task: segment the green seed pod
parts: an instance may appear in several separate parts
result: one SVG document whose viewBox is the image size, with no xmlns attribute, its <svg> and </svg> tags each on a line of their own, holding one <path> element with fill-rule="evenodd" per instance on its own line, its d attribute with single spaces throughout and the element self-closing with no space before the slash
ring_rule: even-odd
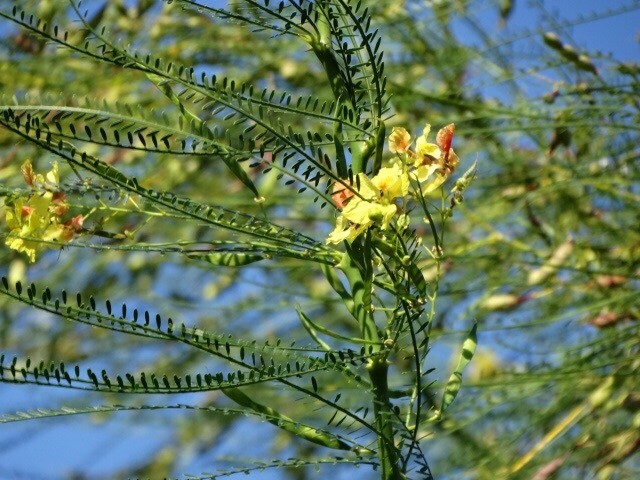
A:
<svg viewBox="0 0 640 480">
<path fill-rule="evenodd" d="M 238 267 L 250 264 L 264 259 L 265 257 L 259 254 L 240 253 L 226 252 L 214 252 L 202 255 L 188 255 L 189 258 L 203 260 L 217 266 Z"/>
<path fill-rule="evenodd" d="M 589 57 L 584 54 L 578 56 L 576 63 L 577 67 L 583 70 L 588 71 L 596 75 L 598 74 L 597 69 Z"/>
<path fill-rule="evenodd" d="M 640 64 L 636 63 L 623 63 L 615 66 L 619 73 L 626 75 L 634 75 L 632 76 L 640 75 Z"/>
<path fill-rule="evenodd" d="M 546 32 L 543 36 L 543 40 L 546 45 L 553 49 L 557 50 L 561 50 L 563 47 L 563 45 L 558 36 L 558 35 L 553 32 Z"/>
<path fill-rule="evenodd" d="M 567 59 L 572 62 L 575 63 L 579 61 L 579 55 L 575 48 L 572 46 L 567 44 L 563 44 L 561 49 L 559 51 L 560 54 Z"/>
<path fill-rule="evenodd" d="M 503 23 L 507 21 L 511 14 L 512 14 L 514 5 L 514 0 L 501 0 L 499 8 L 500 14 L 500 18 Z"/>
<path fill-rule="evenodd" d="M 543 34 L 543 40 L 546 45 L 560 53 L 565 58 L 575 65 L 578 69 L 590 72 L 596 75 L 598 74 L 597 69 L 590 58 L 586 54 L 581 54 L 572 46 L 567 44 L 563 44 L 557 34 L 553 32 L 547 32 Z"/>
<path fill-rule="evenodd" d="M 280 428 L 293 434 L 310 442 L 333 449 L 344 450 L 352 450 L 351 446 L 330 433 L 299 423 L 271 408 L 254 401 L 253 399 L 239 389 L 234 387 L 220 389 L 226 396 L 238 404 L 255 412 L 264 416 L 265 420 Z"/>
</svg>

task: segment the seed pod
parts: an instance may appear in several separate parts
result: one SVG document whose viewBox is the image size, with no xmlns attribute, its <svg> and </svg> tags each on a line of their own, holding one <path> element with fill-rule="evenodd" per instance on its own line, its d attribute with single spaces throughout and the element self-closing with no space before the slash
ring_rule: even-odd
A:
<svg viewBox="0 0 640 480">
<path fill-rule="evenodd" d="M 592 73 L 596 76 L 598 73 L 597 69 L 588 56 L 584 54 L 580 54 L 576 62 L 576 66 L 581 69 Z"/>
<path fill-rule="evenodd" d="M 624 75 L 630 75 L 635 76 L 640 75 L 640 64 L 636 63 L 632 63 L 628 62 L 629 63 L 623 63 L 616 66 L 617 71 Z"/>
<path fill-rule="evenodd" d="M 513 11 L 514 4 L 514 0 L 501 0 L 499 8 L 500 15 L 500 19 L 503 24 L 508 20 Z"/>
<path fill-rule="evenodd" d="M 509 294 L 494 294 L 482 300 L 478 305 L 482 310 L 489 311 L 502 311 L 511 309 L 522 303 L 521 295 Z"/>
<path fill-rule="evenodd" d="M 330 448 L 341 450 L 352 450 L 351 446 L 332 434 L 297 422 L 288 417 L 283 415 L 276 410 L 261 404 L 255 401 L 250 397 L 239 389 L 234 387 L 222 388 L 221 392 L 236 403 L 263 416 L 265 420 L 274 425 L 299 437 L 316 444 Z"/>
<path fill-rule="evenodd" d="M 546 32 L 543 36 L 543 40 L 546 45 L 553 49 L 557 50 L 561 50 L 563 47 L 563 45 L 558 36 L 558 35 L 553 32 Z"/>
<path fill-rule="evenodd" d="M 569 240 L 558 247 L 553 253 L 549 259 L 545 264 L 529 273 L 527 281 L 528 285 L 536 285 L 541 283 L 558 270 L 573 251 L 574 244 L 573 240 Z"/>
<path fill-rule="evenodd" d="M 200 259 L 217 266 L 236 267 L 242 266 L 257 262 L 266 258 L 260 254 L 238 253 L 232 252 L 213 252 L 203 255 L 188 255 L 189 258 Z"/>
<path fill-rule="evenodd" d="M 546 45 L 555 50 L 577 67 L 579 69 L 598 75 L 597 69 L 591 58 L 584 54 L 580 54 L 573 46 L 562 43 L 557 34 L 553 32 L 547 32 L 543 34 L 543 41 Z"/>
</svg>

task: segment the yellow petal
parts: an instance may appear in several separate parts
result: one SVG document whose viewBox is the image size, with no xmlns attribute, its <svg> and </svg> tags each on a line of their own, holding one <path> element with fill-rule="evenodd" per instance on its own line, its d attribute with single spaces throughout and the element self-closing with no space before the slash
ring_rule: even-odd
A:
<svg viewBox="0 0 640 480">
<path fill-rule="evenodd" d="M 422 183 L 426 181 L 440 168 L 439 165 L 434 163 L 435 164 L 418 166 L 413 173 L 414 176 L 418 182 Z"/>
<path fill-rule="evenodd" d="M 345 240 L 348 236 L 349 230 L 349 223 L 345 221 L 344 217 L 341 214 L 336 220 L 336 226 L 332 232 L 328 236 L 325 243 L 331 243 L 338 244 Z"/>
<path fill-rule="evenodd" d="M 335 229 L 331 232 L 326 240 L 326 243 L 330 243 L 339 244 L 346 240 L 346 241 L 351 242 L 367 229 L 369 225 L 353 225 L 341 215 L 337 218 Z"/>
<path fill-rule="evenodd" d="M 9 230 L 19 229 L 21 226 L 21 213 L 23 205 L 22 199 L 17 199 L 10 209 L 8 205 L 6 209 L 5 219 Z"/>
<path fill-rule="evenodd" d="M 356 186 L 359 196 L 367 200 L 373 200 L 379 198 L 379 190 L 372 182 L 365 173 L 359 173 L 356 182 Z"/>
<path fill-rule="evenodd" d="M 367 230 L 370 227 L 367 225 L 352 225 L 349 230 L 348 232 L 349 232 L 348 236 L 346 240 L 350 243 Z"/>
<path fill-rule="evenodd" d="M 45 229 L 42 234 L 41 238 L 45 241 L 60 241 L 65 235 L 65 229 L 64 225 L 60 224 L 52 224 Z"/>
<path fill-rule="evenodd" d="M 370 210 L 369 214 L 369 218 L 377 224 L 381 226 L 379 227 L 384 230 L 384 229 L 388 228 L 389 223 L 397 212 L 397 208 L 395 204 L 391 204 L 387 205 L 378 205 L 373 209 Z"/>
<path fill-rule="evenodd" d="M 394 127 L 389 137 L 389 148 L 392 153 L 404 153 L 409 145 L 410 144 L 411 136 L 405 128 L 399 127 Z"/>
<path fill-rule="evenodd" d="M 448 168 L 452 171 L 458 166 L 460 162 L 459 158 L 452 148 L 450 149 L 448 158 L 447 163 Z"/>
<path fill-rule="evenodd" d="M 51 192 L 47 192 L 43 194 L 34 194 L 29 197 L 27 204 L 34 209 L 34 214 L 41 216 L 48 216 L 50 208 L 53 199 L 53 195 Z"/>
<path fill-rule="evenodd" d="M 54 161 L 52 164 L 52 170 L 46 174 L 46 179 L 51 185 L 56 186 L 58 185 L 59 181 L 58 167 L 58 163 Z"/>
<path fill-rule="evenodd" d="M 377 188 L 380 193 L 380 197 L 387 202 L 399 197 L 404 197 L 408 192 L 409 180 L 406 168 L 402 168 L 400 164 L 395 163 L 390 167 L 381 168 L 379 172 L 372 180 L 373 185 Z"/>
<path fill-rule="evenodd" d="M 343 216 L 352 223 L 360 225 L 370 225 L 372 222 L 369 216 L 370 212 L 378 206 L 378 203 L 355 198 L 355 199 L 351 201 L 343 211 Z"/>
<path fill-rule="evenodd" d="M 421 188 L 422 195 L 426 195 L 432 192 L 441 186 L 445 181 L 447 177 L 445 175 L 437 174 L 433 176 L 432 175 L 431 179 L 422 185 Z"/>
<path fill-rule="evenodd" d="M 441 153 L 440 148 L 436 144 L 428 142 L 425 137 L 418 137 L 416 144 L 416 151 L 417 157 L 416 162 L 421 162 L 425 159 L 422 157 L 428 156 L 437 159 L 440 157 Z"/>
<path fill-rule="evenodd" d="M 13 236 L 8 236 L 5 242 L 7 246 L 12 249 L 21 252 L 26 253 L 29 258 L 30 262 L 35 262 L 37 250 L 40 245 L 36 242 L 30 241 L 26 241 L 21 238 Z"/>
</svg>

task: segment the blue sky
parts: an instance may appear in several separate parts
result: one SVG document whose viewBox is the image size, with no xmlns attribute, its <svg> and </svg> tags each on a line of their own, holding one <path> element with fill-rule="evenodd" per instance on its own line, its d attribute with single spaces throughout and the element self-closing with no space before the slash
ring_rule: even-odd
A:
<svg viewBox="0 0 640 480">
<path fill-rule="evenodd" d="M 0 425 L 0 480 L 34 479 L 51 480 L 62 479 L 74 469 L 87 468 L 92 475 L 99 475 L 128 456 L 144 456 L 170 437 L 170 431 L 161 423 L 166 416 L 158 415 L 158 421 L 145 424 L 137 423 L 129 429 L 129 421 L 135 413 L 121 413 L 115 422 L 99 423 L 86 418 L 71 417 L 61 420 L 47 420 Z M 640 7 L 640 1 L 573 0 L 545 0 L 547 15 L 527 6 L 528 1 L 516 0 L 513 14 L 505 30 L 499 28 L 496 12 L 487 8 L 479 14 L 482 21 L 495 26 L 497 35 L 522 27 L 556 31 L 563 40 L 588 50 L 614 54 L 617 59 L 640 63 L 640 9 L 594 21 L 576 22 L 575 19 L 594 11 L 603 11 L 607 5 L 615 11 L 626 5 Z M 75 396 L 57 392 L 51 388 L 15 387 L 0 383 L 0 413 L 11 413 L 21 409 L 52 406 L 57 398 L 65 397 L 72 402 Z M 243 439 L 246 432 L 238 432 L 221 445 L 222 451 L 230 442 Z M 275 473 L 264 473 L 251 478 L 279 478 Z M 562 22 L 553 24 L 558 19 L 569 19 L 573 26 L 567 28 Z M 489 6 L 488 2 L 480 0 L 479 4 Z M 32 460 L 36 455 L 38 462 Z"/>
<path fill-rule="evenodd" d="M 574 39 L 576 45 L 607 54 L 614 53 L 616 58 L 625 61 L 640 62 L 640 13 L 637 9 L 640 3 L 636 1 L 570 0 L 548 0 L 544 2 L 550 15 L 542 20 L 549 21 L 556 19 L 584 19 L 584 23 L 571 22 L 572 27 L 562 27 L 562 22 L 558 26 L 557 33 L 566 35 L 566 39 Z M 591 11 L 603 12 L 609 9 L 613 12 L 623 10 L 625 6 L 633 7 L 635 5 L 636 11 L 628 10 L 624 13 L 616 14 L 594 21 L 587 20 Z M 525 24 L 531 20 L 527 17 L 526 2 L 519 1 L 514 12 L 514 22 Z"/>
</svg>

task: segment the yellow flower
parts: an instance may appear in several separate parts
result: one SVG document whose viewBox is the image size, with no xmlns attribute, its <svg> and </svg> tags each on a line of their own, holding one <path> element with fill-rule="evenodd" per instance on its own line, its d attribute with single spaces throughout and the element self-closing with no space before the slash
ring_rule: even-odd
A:
<svg viewBox="0 0 640 480">
<path fill-rule="evenodd" d="M 459 159 L 451 147 L 455 128 L 455 124 L 449 124 L 438 131 L 435 143 L 429 142 L 428 138 L 431 128 L 430 124 L 426 124 L 421 135 L 416 139 L 415 152 L 409 148 L 411 143 L 411 136 L 405 128 L 395 126 L 388 138 L 390 152 L 397 154 L 388 167 L 381 168 L 377 174 L 371 179 L 361 172 L 357 175 L 353 184 L 346 180 L 334 183 L 332 197 L 336 208 L 343 211 L 336 221 L 336 228 L 328 235 L 327 243 L 351 242 L 370 227 L 376 226 L 383 230 L 387 229 L 398 211 L 395 201 L 399 198 L 406 198 L 409 192 L 410 178 L 420 184 L 420 195 L 425 195 L 439 188 L 453 172 L 458 165 Z M 408 226 L 408 216 L 403 220 L 399 219 L 397 226 L 402 229 Z"/>
<path fill-rule="evenodd" d="M 407 196 L 409 185 L 409 178 L 406 169 L 397 162 L 389 167 L 381 168 L 376 176 L 371 179 L 371 184 L 378 190 L 381 201 L 390 201 L 396 198 Z"/>
<path fill-rule="evenodd" d="M 422 135 L 416 140 L 416 154 L 414 162 L 414 167 L 413 176 L 421 185 L 421 189 L 422 195 L 426 195 L 436 189 L 444 182 L 444 178 L 439 178 L 439 176 L 434 176 L 440 167 L 438 160 L 442 154 L 437 144 L 431 143 L 427 140 L 431 128 L 430 124 L 426 124 Z"/>
<path fill-rule="evenodd" d="M 26 184 L 32 188 L 39 187 L 43 187 L 55 190 L 57 187 L 59 182 L 58 163 L 53 161 L 52 170 L 47 173 L 46 177 L 41 174 L 36 174 L 30 160 L 26 160 L 24 164 L 20 167 Z"/>
<path fill-rule="evenodd" d="M 338 244 L 345 240 L 351 242 L 367 229 L 369 225 L 360 225 L 352 224 L 341 214 L 336 221 L 336 227 L 329 235 L 326 241 L 328 243 L 333 243 Z"/>
<path fill-rule="evenodd" d="M 355 225 L 368 227 L 375 223 L 379 223 L 382 229 L 386 229 L 390 221 L 397 211 L 396 204 L 391 204 L 383 205 L 379 203 L 371 201 L 360 200 L 353 202 L 345 208 L 342 216 Z"/>
<path fill-rule="evenodd" d="M 411 136 L 405 128 L 399 127 L 394 127 L 389 137 L 389 148 L 392 153 L 396 153 L 400 154 L 405 152 L 409 145 L 411 140 Z"/>
<path fill-rule="evenodd" d="M 421 183 L 421 187 L 420 189 L 423 196 L 432 192 L 438 188 L 446 181 L 448 177 L 438 172 L 439 168 L 438 165 L 429 165 L 431 166 L 419 167 L 416 171 L 416 176 Z"/>
<path fill-rule="evenodd" d="M 413 175 L 421 184 L 421 188 L 422 196 L 430 193 L 442 185 L 458 165 L 460 160 L 451 147 L 455 125 L 449 124 L 438 131 L 435 144 L 428 141 L 427 138 L 430 132 L 431 126 L 426 124 L 422 136 L 417 139 L 416 144 L 416 154 Z"/>
<path fill-rule="evenodd" d="M 10 230 L 5 243 L 12 249 L 26 253 L 31 262 L 35 261 L 36 254 L 45 247 L 40 240 L 55 240 L 56 234 L 52 227 L 54 227 L 50 209 L 52 194 L 48 192 L 42 195 L 31 195 L 26 203 L 20 198 L 13 203 L 13 209 L 7 207 L 6 216 L 7 225 Z"/>
<path fill-rule="evenodd" d="M 50 186 L 54 188 L 58 186 L 59 181 L 58 164 L 57 162 L 53 162 L 52 166 L 52 170 L 47 173 L 46 178 L 47 182 L 49 182 Z"/>
<path fill-rule="evenodd" d="M 417 156 L 416 161 L 416 166 L 419 164 L 426 164 L 435 163 L 441 154 L 440 149 L 437 144 L 430 143 L 427 139 L 431 128 L 430 124 L 427 124 L 423 130 L 423 134 L 416 140 L 416 152 Z"/>
<path fill-rule="evenodd" d="M 400 164 L 395 164 L 390 167 L 381 168 L 377 175 L 370 179 L 363 173 L 358 174 L 355 184 L 357 193 L 346 206 L 336 221 L 336 227 L 328 236 L 327 243 L 339 243 L 345 240 L 351 242 L 361 234 L 373 225 L 378 225 L 382 230 L 386 229 L 397 212 L 394 199 L 406 196 L 408 192 L 409 182 L 408 172 Z"/>
<path fill-rule="evenodd" d="M 58 185 L 58 165 L 54 163 L 52 169 L 45 177 L 34 172 L 30 161 L 26 161 L 21 168 L 26 183 L 30 186 L 44 188 L 45 192 L 37 192 L 32 194 L 27 198 L 19 198 L 7 203 L 6 220 L 9 232 L 5 243 L 12 249 L 27 254 L 31 262 L 35 261 L 36 255 L 47 247 L 46 242 L 67 242 L 72 239 L 73 234 L 81 230 L 83 217 L 77 216 L 63 224 L 60 218 L 67 213 L 69 208 L 63 192 L 53 191 Z"/>
</svg>

